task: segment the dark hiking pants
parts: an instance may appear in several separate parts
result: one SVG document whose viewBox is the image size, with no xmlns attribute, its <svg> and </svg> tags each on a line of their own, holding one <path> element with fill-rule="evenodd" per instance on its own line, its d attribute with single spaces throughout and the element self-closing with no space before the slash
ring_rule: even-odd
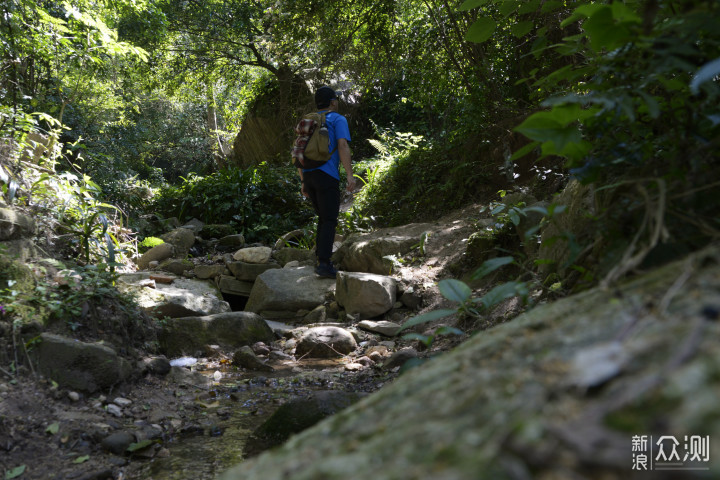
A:
<svg viewBox="0 0 720 480">
<path fill-rule="evenodd" d="M 303 173 L 303 178 L 306 190 L 318 216 L 318 222 L 316 244 L 316 255 L 319 261 L 324 262 L 330 261 L 338 218 L 340 201 L 339 181 L 323 171 L 317 170 Z"/>
</svg>

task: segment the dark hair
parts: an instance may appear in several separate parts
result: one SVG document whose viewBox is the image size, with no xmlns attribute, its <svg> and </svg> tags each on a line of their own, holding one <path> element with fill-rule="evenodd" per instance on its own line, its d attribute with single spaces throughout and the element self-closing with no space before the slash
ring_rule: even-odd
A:
<svg viewBox="0 0 720 480">
<path fill-rule="evenodd" d="M 333 89 L 328 86 L 321 86 L 315 93 L 315 102 L 317 108 L 328 108 L 332 100 L 338 98 L 337 93 Z"/>
</svg>

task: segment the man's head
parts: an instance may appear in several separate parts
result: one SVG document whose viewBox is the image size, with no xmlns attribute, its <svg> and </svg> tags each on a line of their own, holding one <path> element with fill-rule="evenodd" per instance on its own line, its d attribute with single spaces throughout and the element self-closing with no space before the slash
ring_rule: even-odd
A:
<svg viewBox="0 0 720 480">
<path fill-rule="evenodd" d="M 328 86 L 321 86 L 315 93 L 315 99 L 316 107 L 320 109 L 326 108 L 330 107 L 333 100 L 337 101 L 338 97 L 336 92 Z"/>
</svg>

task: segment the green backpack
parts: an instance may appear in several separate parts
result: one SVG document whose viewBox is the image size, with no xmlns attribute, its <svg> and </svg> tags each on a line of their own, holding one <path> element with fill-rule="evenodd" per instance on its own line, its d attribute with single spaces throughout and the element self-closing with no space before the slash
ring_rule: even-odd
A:
<svg viewBox="0 0 720 480">
<path fill-rule="evenodd" d="M 297 136 L 293 146 L 292 153 L 293 165 L 299 168 L 316 168 L 321 166 L 329 160 L 337 149 L 337 147 L 332 151 L 329 150 L 329 133 L 326 122 L 326 113 L 310 113 L 305 115 L 295 128 L 295 132 Z"/>
</svg>

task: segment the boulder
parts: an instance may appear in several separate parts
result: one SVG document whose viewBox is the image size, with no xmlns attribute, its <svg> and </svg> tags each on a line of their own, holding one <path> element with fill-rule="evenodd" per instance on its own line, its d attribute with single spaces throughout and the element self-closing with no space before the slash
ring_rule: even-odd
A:
<svg viewBox="0 0 720 480">
<path fill-rule="evenodd" d="M 189 270 L 193 270 L 194 266 L 192 262 L 188 260 L 173 259 L 169 259 L 160 263 L 158 267 L 160 269 L 172 273 L 176 275 L 182 275 L 185 271 Z"/>
<path fill-rule="evenodd" d="M 321 420 L 343 410 L 367 394 L 331 390 L 314 392 L 306 397 L 294 397 L 280 407 L 249 437 L 243 452 L 245 457 L 250 457 L 270 448 L 279 445 L 285 441 L 292 435 L 300 432 L 316 424 Z"/>
<path fill-rule="evenodd" d="M 212 283 L 206 280 L 201 280 L 180 278 L 176 279 L 170 284 L 157 283 L 155 288 L 144 287 L 139 284 L 150 278 L 150 274 L 143 272 L 139 273 L 120 275 L 118 279 L 118 288 L 124 291 L 136 295 L 138 305 L 151 314 L 161 317 L 165 316 L 173 318 L 188 316 L 198 316 L 216 314 L 230 311 L 230 305 L 223 300 L 220 292 Z"/>
<path fill-rule="evenodd" d="M 17 239 L 34 235 L 36 228 L 34 220 L 30 217 L 10 208 L 0 208 L 0 241 L 11 240 Z"/>
<path fill-rule="evenodd" d="M 423 242 L 423 234 L 435 228 L 430 224 L 421 224 L 410 224 L 405 226 L 386 229 L 381 229 L 371 233 L 355 234 L 349 236 L 338 249 L 333 256 L 333 261 L 343 270 L 351 272 L 365 272 L 386 275 L 392 271 L 392 262 L 382 257 L 389 255 L 403 255 L 411 251 L 413 247 Z"/>
<path fill-rule="evenodd" d="M 250 282 L 254 282 L 258 275 L 269 269 L 281 268 L 279 264 L 273 262 L 261 263 L 249 263 L 241 261 L 236 261 L 228 264 L 227 266 L 232 273 L 238 280 Z"/>
<path fill-rule="evenodd" d="M 40 341 L 36 348 L 38 369 L 44 376 L 57 382 L 61 387 L 89 393 L 109 389 L 127 379 L 131 373 L 132 369 L 129 363 L 108 346 L 99 344 L 82 342 L 77 340 L 49 333 L 41 333 Z"/>
<path fill-rule="evenodd" d="M 355 339 L 351 333 L 339 327 L 327 326 L 320 326 L 308 329 L 299 340 L 296 349 L 296 355 L 299 359 L 301 357 L 318 358 L 330 358 L 348 354 L 355 350 L 357 346 Z"/>
<path fill-rule="evenodd" d="M 245 240 L 243 234 L 235 234 L 231 235 L 228 235 L 221 238 L 218 242 L 218 246 L 224 249 L 233 248 L 237 248 L 241 247 L 245 244 Z"/>
<path fill-rule="evenodd" d="M 194 272 L 198 279 L 211 279 L 217 277 L 221 275 L 229 275 L 229 271 L 225 265 L 216 264 L 214 265 L 198 265 L 194 267 Z"/>
<path fill-rule="evenodd" d="M 387 336 L 391 337 L 396 335 L 398 330 L 402 326 L 396 323 L 387 321 L 376 321 L 364 320 L 359 322 L 357 326 L 362 329 L 368 331 L 381 334 Z"/>
<path fill-rule="evenodd" d="M 159 262 L 167 259 L 173 256 L 175 252 L 174 246 L 169 243 L 163 243 L 154 247 L 153 247 L 142 255 L 137 262 L 139 269 L 144 270 L 149 267 L 150 262 L 157 261 Z"/>
<path fill-rule="evenodd" d="M 205 225 L 205 223 L 195 218 L 193 218 L 182 226 L 182 228 L 188 229 L 197 234 L 199 234 L 199 233 Z"/>
<path fill-rule="evenodd" d="M 172 366 L 167 377 L 168 382 L 180 385 L 187 385 L 203 389 L 207 389 L 212 385 L 212 380 L 207 376 L 202 374 L 201 372 L 189 370 L 183 367 L 177 366 Z"/>
<path fill-rule="evenodd" d="M 212 315 L 180 318 L 168 320 L 157 337 L 163 353 L 171 358 L 187 354 L 192 354 L 210 344 L 233 349 L 246 345 L 251 345 L 259 341 L 270 342 L 274 339 L 274 333 L 268 325 L 259 315 L 248 312 L 231 312 Z"/>
<path fill-rule="evenodd" d="M 249 370 L 271 372 L 275 369 L 266 364 L 258 358 L 253 350 L 250 346 L 243 346 L 234 353 L 232 363 L 235 365 Z"/>
<path fill-rule="evenodd" d="M 367 273 L 339 272 L 337 277 L 336 290 L 336 299 L 340 305 L 344 307 L 347 313 L 351 315 L 358 314 L 365 318 L 372 318 L 383 314 L 393 308 L 396 300 L 396 281 L 390 277 Z"/>
<path fill-rule="evenodd" d="M 272 251 L 269 247 L 248 247 L 236 251 L 233 255 L 234 260 L 248 263 L 263 264 L 269 261 Z"/>
<path fill-rule="evenodd" d="M 283 316 L 273 312 L 292 312 L 291 316 L 299 310 L 311 310 L 324 303 L 326 296 L 335 290 L 336 280 L 318 277 L 314 272 L 314 267 L 299 267 L 295 268 L 272 269 L 268 270 L 258 276 L 251 291 L 245 310 L 262 314 L 265 318 L 280 318 Z"/>
<path fill-rule="evenodd" d="M 227 294 L 245 296 L 249 296 L 253 287 L 253 283 L 239 280 L 232 276 L 222 275 L 218 279 L 218 286 L 221 292 Z"/>
<path fill-rule="evenodd" d="M 314 251 L 296 248 L 284 247 L 273 252 L 273 257 L 278 261 L 280 265 L 284 266 L 291 262 L 296 262 L 300 263 L 305 262 L 315 263 L 315 255 Z"/>
<path fill-rule="evenodd" d="M 194 231 L 188 228 L 182 227 L 160 236 L 161 239 L 175 247 L 175 254 L 179 257 L 185 257 L 195 242 L 195 235 Z"/>
</svg>

